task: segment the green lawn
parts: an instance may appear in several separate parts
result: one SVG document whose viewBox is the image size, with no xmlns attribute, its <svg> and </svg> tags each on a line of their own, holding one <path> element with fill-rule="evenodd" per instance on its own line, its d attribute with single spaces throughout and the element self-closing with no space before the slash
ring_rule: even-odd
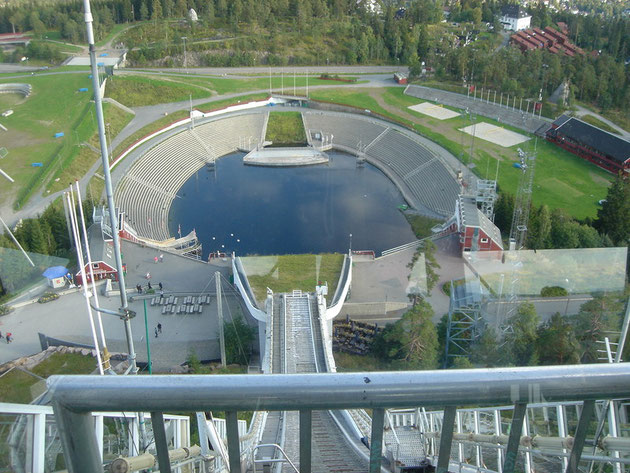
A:
<svg viewBox="0 0 630 473">
<path fill-rule="evenodd" d="M 342 267 L 344 255 L 335 253 L 331 254 L 314 255 L 314 254 L 247 257 L 241 258 L 253 290 L 258 301 L 265 301 L 267 286 L 275 292 L 291 292 L 293 289 L 312 292 L 319 281 L 328 283 L 329 293 L 329 299 L 334 295 Z"/>
<path fill-rule="evenodd" d="M 173 80 L 169 81 L 146 77 L 137 76 L 133 76 L 116 76 L 110 77 L 106 89 L 106 95 L 129 107 L 152 105 L 160 103 L 178 102 L 188 100 L 192 95 L 192 100 L 211 96 L 212 92 L 199 86 L 193 86 Z"/>
<path fill-rule="evenodd" d="M 605 198 L 611 175 L 592 164 L 554 145 L 515 128 L 484 117 L 478 117 L 477 121 L 486 122 L 527 135 L 531 138 L 527 143 L 506 148 L 478 139 L 474 143 L 474 156 L 475 172 L 482 177 L 493 178 L 498 165 L 498 182 L 499 188 L 515 194 L 518 183 L 519 171 L 512 165 L 517 159 L 518 146 L 527 151 L 537 150 L 537 160 L 532 201 L 534 205 L 546 204 L 553 208 L 563 208 L 576 218 L 595 217 L 599 200 Z M 441 145 L 465 163 L 469 162 L 471 137 L 457 130 L 470 124 L 469 119 L 463 116 L 443 121 L 411 112 L 407 107 L 422 101 L 416 98 L 404 95 L 402 88 L 385 88 L 381 89 L 330 89 L 313 91 L 311 96 L 316 99 L 346 104 L 362 109 L 368 109 L 412 128 L 417 132 Z"/>
<path fill-rule="evenodd" d="M 10 131 L 2 133 L 2 145 L 8 149 L 9 154 L 2 162 L 2 169 L 17 181 L 10 185 L 1 185 L 0 190 L 0 201 L 17 200 L 17 205 L 23 204 L 31 194 L 40 189 L 42 184 L 49 178 L 59 162 L 71 152 L 73 143 L 82 138 L 73 132 L 90 113 L 89 106 L 91 92 L 78 92 L 79 88 L 86 87 L 91 90 L 91 81 L 86 74 L 71 74 L 69 75 L 35 75 L 17 79 L 8 79 L 0 77 L 0 82 L 18 82 L 31 84 L 33 89 L 31 96 L 10 105 L 15 113 L 1 121 Z M 53 138 L 56 132 L 62 132 L 66 135 L 61 138 Z M 32 162 L 41 162 L 44 167 L 31 167 Z"/>
<path fill-rule="evenodd" d="M 41 392 L 41 387 L 45 388 L 45 386 L 35 386 L 43 381 L 38 376 L 44 379 L 54 374 L 89 374 L 96 370 L 96 359 L 90 356 L 84 356 L 74 353 L 55 353 L 36 366 L 31 370 L 32 374 L 16 369 L 15 369 L 0 377 L 0 402 L 29 403 Z"/>
<path fill-rule="evenodd" d="M 386 371 L 392 369 L 391 364 L 370 355 L 357 355 L 340 352 L 335 352 L 333 353 L 338 372 L 355 372 L 378 371 Z"/>
<path fill-rule="evenodd" d="M 267 91 L 271 88 L 275 93 L 293 94 L 295 87 L 295 92 L 304 94 L 307 83 L 307 77 L 303 75 L 280 75 L 274 74 L 271 79 L 267 76 L 263 76 L 241 79 L 179 74 L 143 74 L 139 72 L 132 75 L 128 74 L 117 76 L 108 83 L 106 95 L 130 107 L 187 100 L 191 93 L 195 99 L 207 96 L 261 90 Z M 308 87 L 317 85 L 342 86 L 346 83 L 319 79 L 315 76 L 308 76 Z M 346 77 L 352 79 L 355 77 Z"/>
<path fill-rule="evenodd" d="M 67 187 L 71 183 L 79 179 L 85 175 L 96 161 L 101 159 L 101 155 L 89 147 L 84 145 L 79 146 L 78 144 L 73 146 L 73 152 L 69 153 L 68 156 L 56 171 L 52 178 L 48 183 L 47 192 L 55 192 Z M 106 126 L 106 135 L 110 140 L 118 134 L 131 120 L 133 116 L 127 112 L 109 103 L 103 103 L 104 119 Z M 92 114 L 88 119 L 84 120 L 79 127 L 79 135 L 84 136 L 91 131 L 92 133 L 91 137 L 80 143 L 86 142 L 97 149 L 100 149 L 100 144 L 98 136 L 97 125 Z"/>
<path fill-rule="evenodd" d="M 269 117 L 265 140 L 273 142 L 276 145 L 302 145 L 306 143 L 306 135 L 303 124 L 301 112 L 271 112 Z"/>
</svg>

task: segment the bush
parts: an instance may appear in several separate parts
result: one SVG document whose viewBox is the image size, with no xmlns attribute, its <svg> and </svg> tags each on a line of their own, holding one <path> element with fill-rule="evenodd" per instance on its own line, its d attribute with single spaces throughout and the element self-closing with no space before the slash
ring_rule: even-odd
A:
<svg viewBox="0 0 630 473">
<path fill-rule="evenodd" d="M 546 286 L 541 289 L 540 295 L 543 297 L 555 297 L 568 296 L 568 293 L 566 289 L 562 287 L 558 286 Z"/>
<path fill-rule="evenodd" d="M 46 292 L 36 301 L 39 303 L 46 303 L 55 300 L 59 298 L 59 295 L 55 293 L 51 292 Z"/>
<path fill-rule="evenodd" d="M 10 313 L 13 309 L 12 307 L 5 305 L 0 305 L 0 316 L 6 315 Z"/>
</svg>

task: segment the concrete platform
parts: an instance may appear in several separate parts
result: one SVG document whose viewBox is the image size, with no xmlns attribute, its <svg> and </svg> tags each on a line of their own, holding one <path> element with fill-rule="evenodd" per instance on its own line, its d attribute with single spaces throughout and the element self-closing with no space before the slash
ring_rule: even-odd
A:
<svg viewBox="0 0 630 473">
<path fill-rule="evenodd" d="M 243 163 L 248 165 L 267 166 L 304 166 L 329 163 L 329 159 L 328 155 L 313 148 L 303 147 L 305 148 L 290 148 L 266 148 L 250 151 L 243 159 Z"/>
</svg>

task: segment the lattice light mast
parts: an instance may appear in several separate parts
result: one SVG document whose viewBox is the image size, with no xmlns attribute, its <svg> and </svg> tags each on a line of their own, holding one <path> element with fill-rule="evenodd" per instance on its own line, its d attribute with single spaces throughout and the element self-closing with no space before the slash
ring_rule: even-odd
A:
<svg viewBox="0 0 630 473">
<path fill-rule="evenodd" d="M 518 250 L 523 249 L 527 232 L 533 185 L 533 181 L 536 155 L 526 153 L 519 148 L 518 150 L 520 161 L 520 167 L 521 173 L 514 205 L 514 210 L 509 239 L 509 250 Z"/>
</svg>

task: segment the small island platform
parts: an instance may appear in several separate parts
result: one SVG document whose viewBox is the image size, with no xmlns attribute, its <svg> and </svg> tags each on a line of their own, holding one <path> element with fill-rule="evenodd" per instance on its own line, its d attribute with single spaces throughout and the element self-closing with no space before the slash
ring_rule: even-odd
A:
<svg viewBox="0 0 630 473">
<path fill-rule="evenodd" d="M 288 148 L 265 148 L 253 150 L 243 157 L 243 163 L 248 165 L 267 166 L 304 166 L 320 164 L 325 164 L 329 162 L 329 158 L 327 154 L 310 147 Z"/>
</svg>

